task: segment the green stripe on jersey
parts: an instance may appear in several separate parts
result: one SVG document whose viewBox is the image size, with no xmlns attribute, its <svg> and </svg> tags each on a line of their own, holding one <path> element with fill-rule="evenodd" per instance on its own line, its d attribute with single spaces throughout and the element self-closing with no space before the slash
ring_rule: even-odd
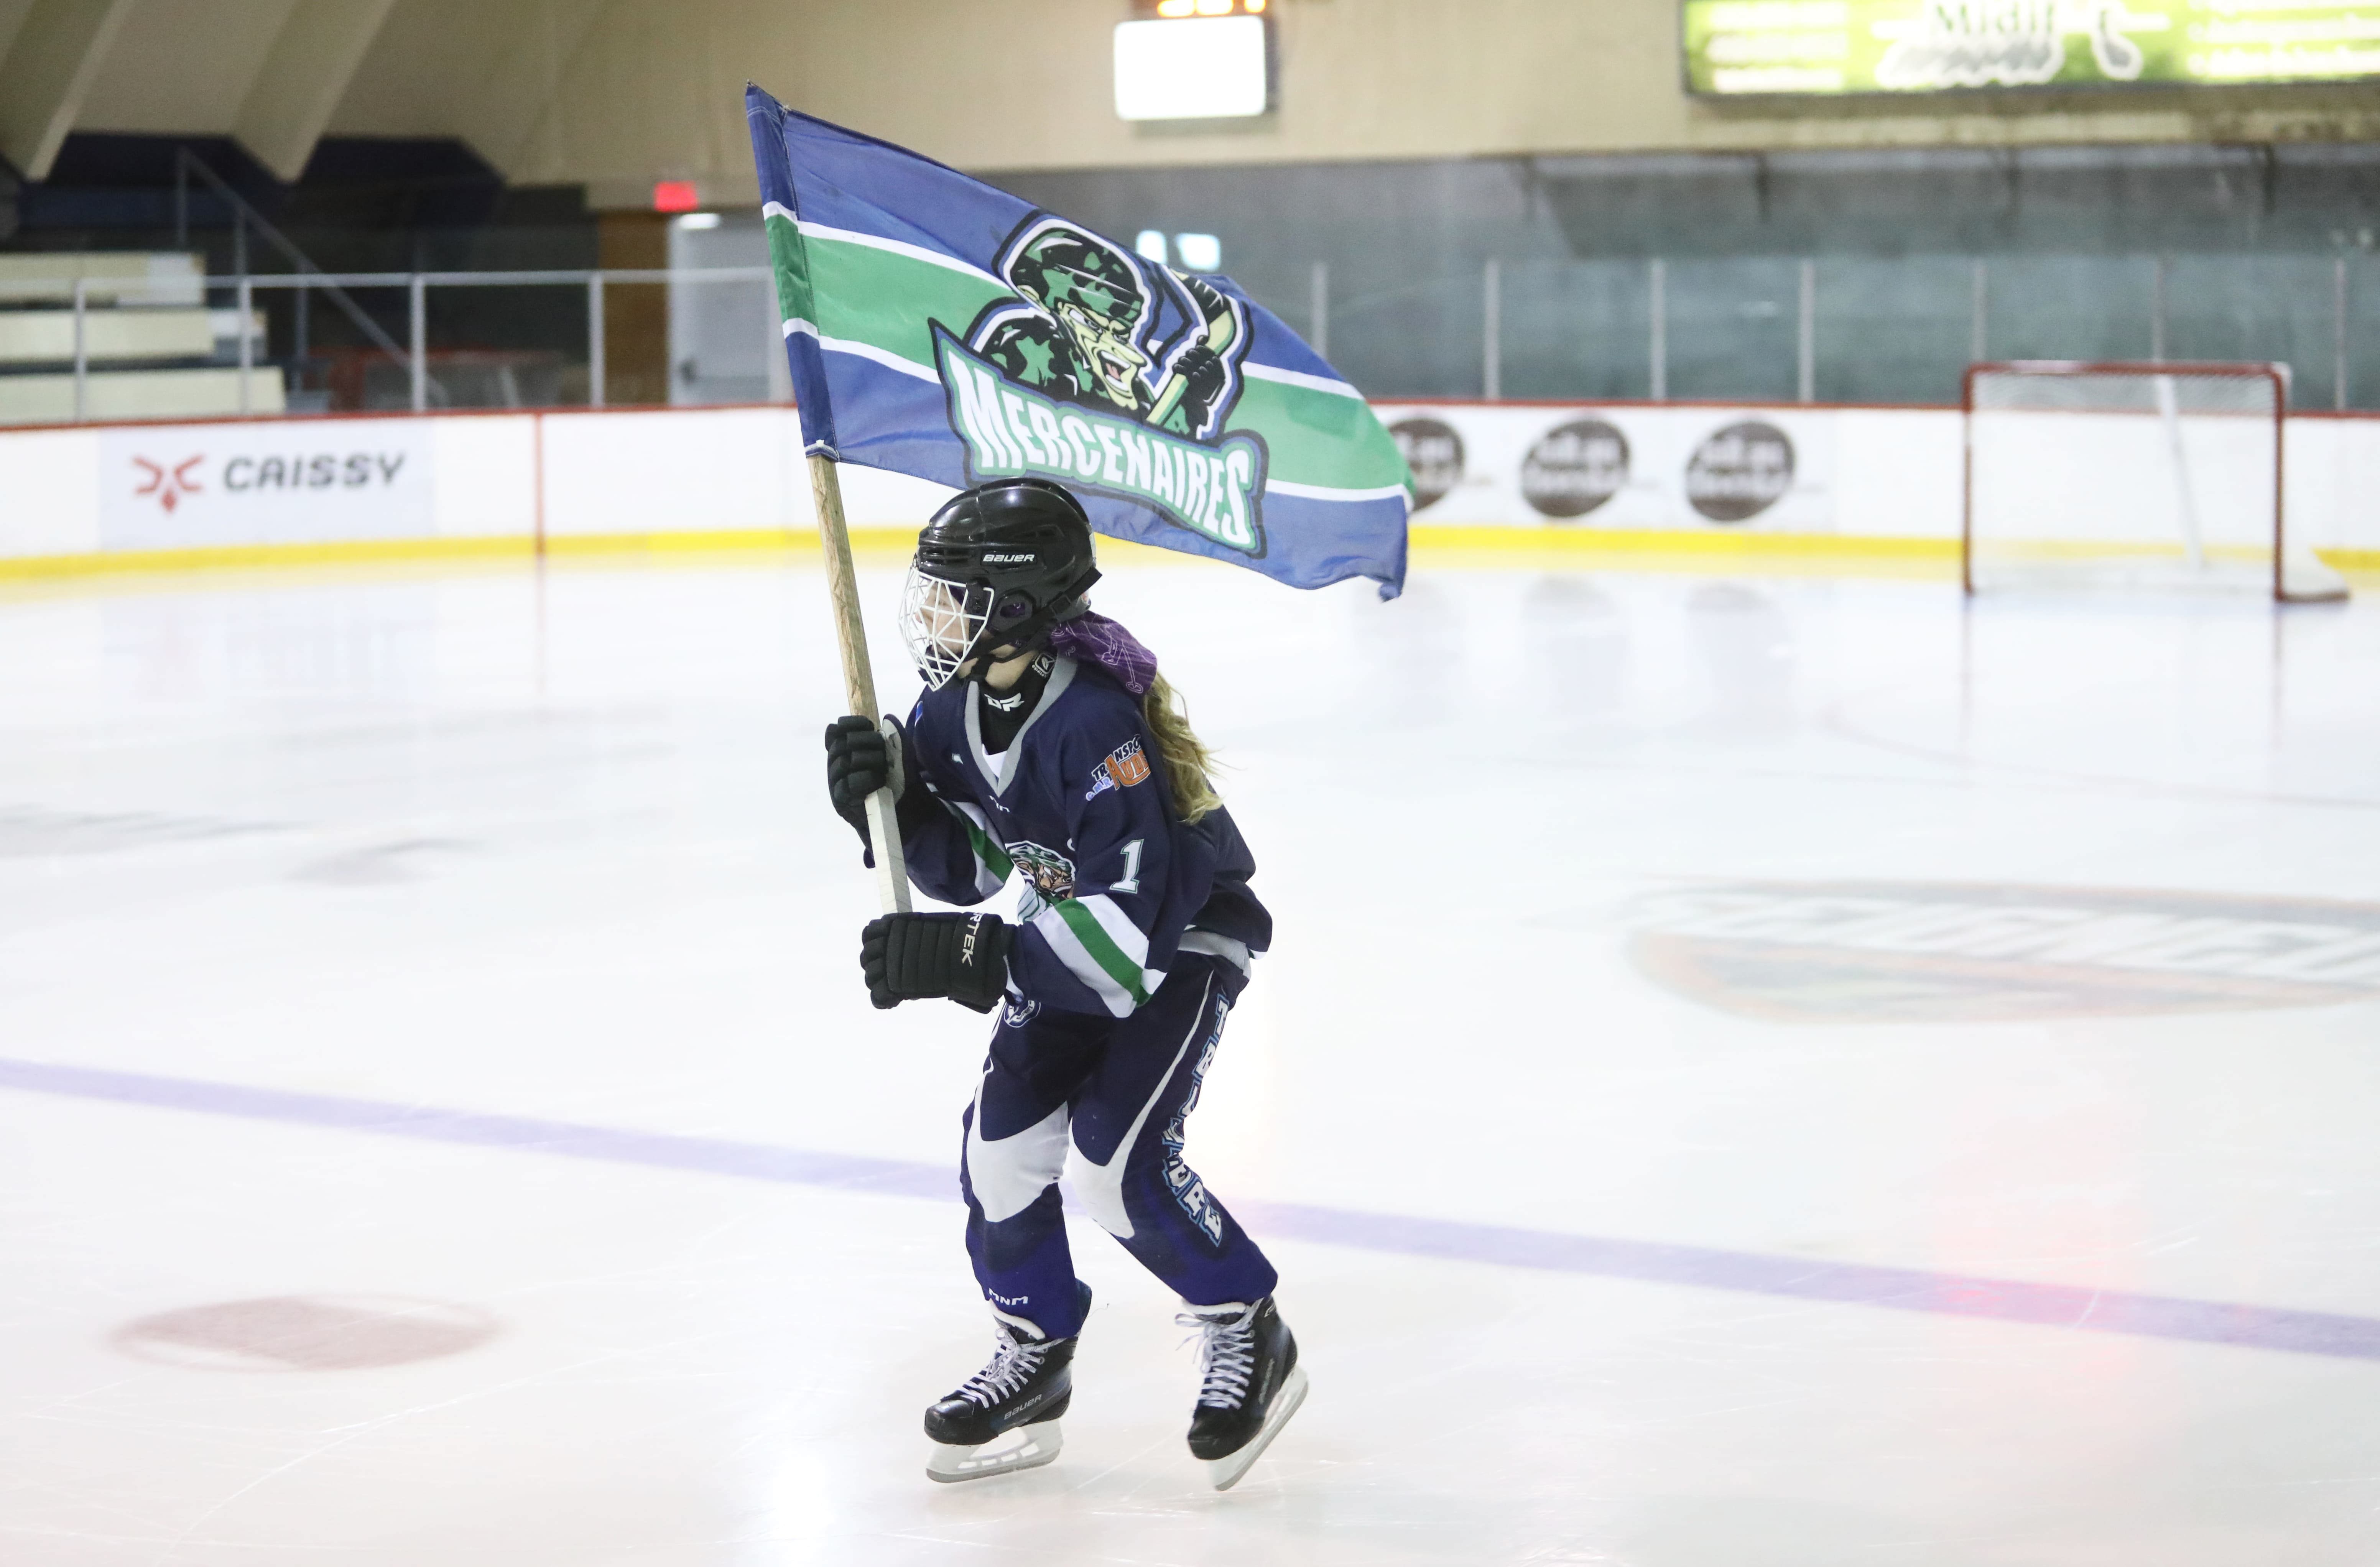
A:
<svg viewBox="0 0 2380 1567">
<path fill-rule="evenodd" d="M 978 864 L 991 871 L 1003 883 L 1014 870 L 1013 861 L 1004 849 L 970 818 L 963 815 L 960 819 L 967 832 L 972 850 Z"/>
<path fill-rule="evenodd" d="M 1093 912 L 1077 900 L 1070 898 L 1056 904 L 1053 907 L 1098 966 L 1130 996 L 1135 1006 L 1146 1002 L 1148 998 L 1143 984 L 1143 969 L 1126 955 L 1100 923 Z"/>
</svg>

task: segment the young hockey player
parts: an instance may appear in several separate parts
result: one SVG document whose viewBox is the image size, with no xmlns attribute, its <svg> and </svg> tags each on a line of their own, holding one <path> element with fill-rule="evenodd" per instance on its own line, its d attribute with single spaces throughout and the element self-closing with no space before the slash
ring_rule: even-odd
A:
<svg viewBox="0 0 2380 1567">
<path fill-rule="evenodd" d="M 863 800 L 890 783 L 910 879 L 929 897 L 973 905 L 1022 876 L 1015 924 L 989 914 L 891 914 L 866 926 L 861 961 L 875 1006 L 944 996 L 981 1012 L 1002 1009 L 975 1099 L 962 1117 L 967 1252 L 995 1320 L 996 1352 L 988 1366 L 927 1411 L 930 1477 L 953 1482 L 1032 1467 L 1056 1458 L 1071 1394 L 1071 1362 L 1092 1294 L 1075 1275 L 1056 1182 L 1073 1147 L 1075 1191 L 1091 1217 L 1181 1297 L 1201 1339 L 1201 1385 L 1187 1439 L 1219 1490 L 1236 1482 L 1295 1411 L 1307 1388 L 1293 1340 L 1272 1302 L 1276 1270 L 1182 1158 L 1184 1126 L 1253 957 L 1269 944 L 1270 917 L 1247 886 L 1254 860 L 1207 779 L 1207 758 L 1148 652 L 1120 626 L 1088 613 L 1085 593 L 1099 577 L 1084 509 L 1057 483 L 1023 478 L 985 483 L 953 499 L 924 528 L 904 594 L 903 634 L 927 687 L 900 733 L 897 768 L 883 733 L 853 716 L 827 730 L 829 789 L 835 809 L 868 842 Z"/>
</svg>

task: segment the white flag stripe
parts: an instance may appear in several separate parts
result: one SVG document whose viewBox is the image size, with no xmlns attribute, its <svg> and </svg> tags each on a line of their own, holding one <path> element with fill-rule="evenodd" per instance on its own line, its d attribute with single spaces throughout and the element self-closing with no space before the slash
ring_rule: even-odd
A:
<svg viewBox="0 0 2380 1567">
<path fill-rule="evenodd" d="M 799 225 L 795 213 L 782 203 L 774 201 L 765 202 L 762 211 L 764 221 L 771 217 L 781 218 Z"/>
<path fill-rule="evenodd" d="M 904 374 L 940 386 L 940 380 L 932 370 L 901 356 L 869 344 L 825 336 L 811 322 L 789 319 L 784 325 L 785 335 L 789 337 L 798 332 L 816 337 L 822 350 L 845 354 L 865 358 Z"/>
<path fill-rule="evenodd" d="M 979 279 L 1007 293 L 1014 293 L 1005 282 L 968 262 L 918 245 L 795 219 L 797 228 L 807 237 L 815 237 L 862 246 L 898 254 Z"/>
<path fill-rule="evenodd" d="M 1350 383 L 1337 379 L 1255 363 L 1245 363 L 1241 367 L 1243 375 L 1250 379 L 1269 381 L 1346 397 L 1360 402 L 1366 401 L 1363 393 Z"/>
<path fill-rule="evenodd" d="M 1406 496 L 1408 492 L 1403 485 L 1391 485 L 1373 489 L 1354 490 L 1304 484 L 1275 479 L 1268 479 L 1267 492 L 1297 498 L 1345 503 L 1362 503 Z"/>
<path fill-rule="evenodd" d="M 1097 995 L 1112 1014 L 1119 1017 L 1131 1015 L 1135 1004 L 1132 996 L 1099 964 L 1052 905 L 1035 915 L 1032 924 L 1071 972 Z"/>
</svg>

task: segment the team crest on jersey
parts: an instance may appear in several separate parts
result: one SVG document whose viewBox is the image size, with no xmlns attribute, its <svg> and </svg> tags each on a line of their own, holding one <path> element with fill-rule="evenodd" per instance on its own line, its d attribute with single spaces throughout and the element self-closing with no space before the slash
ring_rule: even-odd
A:
<svg viewBox="0 0 2380 1567">
<path fill-rule="evenodd" d="M 1083 797 L 1087 801 L 1111 789 L 1128 788 L 1146 781 L 1150 775 L 1149 765 L 1140 741 L 1136 738 L 1128 741 L 1109 755 L 1095 771 L 1090 787 Z"/>
<path fill-rule="evenodd" d="M 1006 844 L 1009 856 L 1024 881 L 1017 917 L 1019 923 L 1027 923 L 1046 908 L 1075 896 L 1075 866 L 1064 856 L 1029 840 Z"/>
<path fill-rule="evenodd" d="M 1011 1027 L 1020 1027 L 1030 1022 L 1039 1012 L 1038 1001 L 1011 999 L 1004 1007 L 1003 1017 L 1004 1025 Z"/>
<path fill-rule="evenodd" d="M 1034 474 L 1131 500 L 1219 544 L 1255 557 L 1266 553 L 1261 514 L 1269 455 L 1260 436 L 1224 429 L 1242 393 L 1252 323 L 1245 304 L 1200 277 L 1180 273 L 1044 212 L 1023 222 L 1002 247 L 997 272 L 1014 292 L 984 308 L 963 333 L 933 323 L 938 374 L 946 394 L 949 423 L 967 451 L 969 482 Z"/>
</svg>

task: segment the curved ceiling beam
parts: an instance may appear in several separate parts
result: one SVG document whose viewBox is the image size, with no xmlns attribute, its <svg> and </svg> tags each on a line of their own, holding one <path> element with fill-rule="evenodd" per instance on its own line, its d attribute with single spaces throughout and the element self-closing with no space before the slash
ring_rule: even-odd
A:
<svg viewBox="0 0 2380 1567">
<path fill-rule="evenodd" d="M 276 37 L 242 105 L 232 133 L 279 178 L 291 183 L 298 179 L 395 0 L 298 0 Z"/>
<path fill-rule="evenodd" d="M 552 3 L 542 5 L 517 35 L 501 67 L 513 85 L 510 92 L 492 94 L 467 107 L 474 124 L 465 137 L 512 180 L 553 179 L 567 165 L 560 113 L 567 82 L 583 52 L 621 8 L 621 0 L 608 0 L 599 6 L 573 8 L 557 17 Z"/>
<path fill-rule="evenodd" d="M 30 179 L 46 178 L 110 45 L 138 0 L 37 0 L 24 17 L 5 60 L 0 60 L 0 152 Z"/>
</svg>

